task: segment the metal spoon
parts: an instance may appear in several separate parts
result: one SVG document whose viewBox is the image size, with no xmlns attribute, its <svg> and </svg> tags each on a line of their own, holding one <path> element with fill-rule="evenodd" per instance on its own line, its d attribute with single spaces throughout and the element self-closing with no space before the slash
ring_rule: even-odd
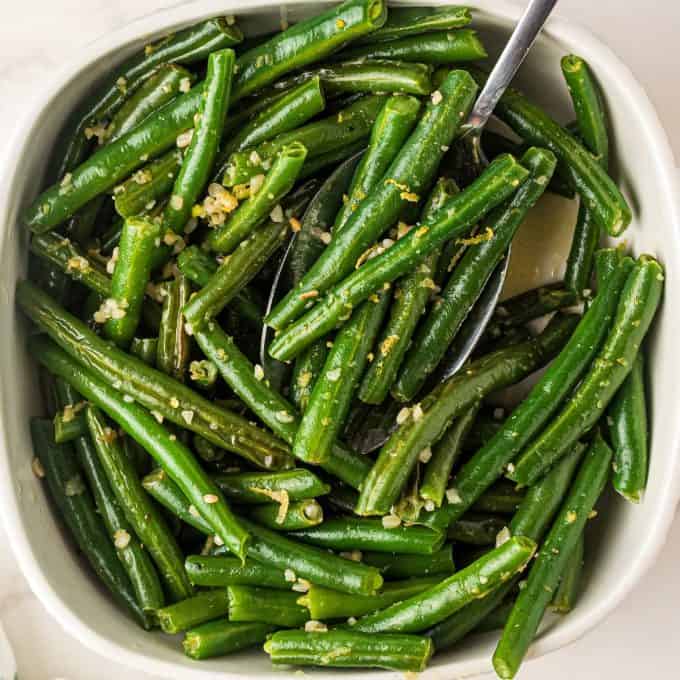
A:
<svg viewBox="0 0 680 680">
<path fill-rule="evenodd" d="M 468 144 L 471 157 L 481 168 L 489 164 L 481 144 L 481 134 L 495 107 L 522 63 L 558 0 L 531 0 L 499 58 L 496 62 L 469 116 L 459 140 Z M 503 287 L 510 260 L 510 247 L 491 276 L 478 300 L 470 311 L 451 348 L 447 353 L 446 362 L 438 373 L 438 382 L 446 380 L 459 371 L 478 343 L 492 315 Z"/>
</svg>

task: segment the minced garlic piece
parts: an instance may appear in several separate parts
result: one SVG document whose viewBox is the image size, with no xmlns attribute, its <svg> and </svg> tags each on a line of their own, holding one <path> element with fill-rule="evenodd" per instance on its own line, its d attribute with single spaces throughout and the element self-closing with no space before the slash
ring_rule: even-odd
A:
<svg viewBox="0 0 680 680">
<path fill-rule="evenodd" d="M 213 494 L 206 494 L 204 495 L 203 496 L 203 501 L 208 504 L 215 504 L 219 502 L 219 498 L 217 495 Z"/>
<path fill-rule="evenodd" d="M 393 529 L 399 527 L 401 524 L 401 520 L 397 515 L 389 514 L 391 515 L 386 515 L 382 517 L 382 524 L 384 528 L 389 529 Z"/>
<path fill-rule="evenodd" d="M 194 129 L 190 129 L 178 135 L 176 139 L 176 146 L 179 148 L 185 148 L 189 146 L 191 142 L 193 135 Z"/>
<path fill-rule="evenodd" d="M 114 544 L 117 549 L 122 549 L 126 548 L 129 544 L 131 540 L 131 536 L 125 529 L 120 529 L 115 531 L 113 535 L 114 540 Z"/>
</svg>

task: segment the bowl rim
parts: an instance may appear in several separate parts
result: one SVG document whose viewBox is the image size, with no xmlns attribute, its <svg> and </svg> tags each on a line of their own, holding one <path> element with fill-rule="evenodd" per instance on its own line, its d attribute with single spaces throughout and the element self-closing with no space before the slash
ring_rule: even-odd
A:
<svg viewBox="0 0 680 680">
<path fill-rule="evenodd" d="M 93 62 L 127 43 L 206 17 L 247 10 L 262 9 L 272 10 L 281 6 L 308 5 L 307 0 L 292 0 L 275 4 L 268 0 L 190 0 L 171 7 L 151 12 L 97 38 L 79 49 L 51 79 L 47 87 L 32 98 L 23 122 L 11 135 L 0 180 L 0 224 L 9 223 L 8 207 L 16 163 L 30 142 L 31 134 L 44 110 L 58 93 Z M 95 652 L 130 667 L 163 676 L 206 677 L 214 672 L 199 667 L 188 669 L 138 650 L 126 648 L 98 633 L 73 612 L 51 585 L 34 557 L 28 538 L 23 529 L 7 451 L 9 447 L 3 416 L 0 418 L 0 514 L 12 550 L 31 589 L 52 616 L 74 637 Z M 610 49 L 587 29 L 556 14 L 550 18 L 544 30 L 555 38 L 596 51 L 630 93 L 630 106 L 647 124 L 647 134 L 662 182 L 658 189 L 669 207 L 674 231 L 680 236 L 680 208 L 678 200 L 677 170 L 667 135 L 645 90 L 629 69 Z M 652 565 L 666 540 L 680 495 L 680 462 L 666 480 L 663 490 L 668 499 L 628 573 L 628 578 L 616 583 L 607 596 L 585 616 L 578 616 L 577 611 L 533 643 L 528 658 L 536 658 L 574 642 L 606 618 L 626 596 Z M 523 8 L 504 0 L 476 0 L 472 5 L 474 10 L 508 21 L 517 21 Z M 491 659 L 456 660 L 456 675 L 464 676 L 493 671 Z M 389 4 L 431 6 L 449 4 L 444 0 L 400 0 Z M 261 680 L 282 678 L 281 673 L 274 669 L 258 676 Z M 359 680 L 367 673 L 343 672 L 343 678 Z M 236 680 L 241 676 L 225 670 L 219 674 L 223 678 Z M 674 435 L 675 451 L 679 450 L 680 430 Z M 8 387 L 2 382 L 3 402 L 8 398 Z M 333 4 L 333 0 L 320 0 L 319 5 Z M 430 670 L 442 671 L 445 666 Z"/>
</svg>

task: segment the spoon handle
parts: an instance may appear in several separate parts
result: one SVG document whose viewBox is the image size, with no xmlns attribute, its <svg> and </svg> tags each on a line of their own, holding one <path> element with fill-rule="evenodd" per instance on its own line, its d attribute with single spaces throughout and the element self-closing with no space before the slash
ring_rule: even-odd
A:
<svg viewBox="0 0 680 680">
<path fill-rule="evenodd" d="M 510 38 L 493 68 L 468 118 L 468 128 L 473 132 L 481 132 L 497 103 L 519 68 L 555 5 L 558 0 L 530 0 L 524 13 L 517 24 Z"/>
</svg>

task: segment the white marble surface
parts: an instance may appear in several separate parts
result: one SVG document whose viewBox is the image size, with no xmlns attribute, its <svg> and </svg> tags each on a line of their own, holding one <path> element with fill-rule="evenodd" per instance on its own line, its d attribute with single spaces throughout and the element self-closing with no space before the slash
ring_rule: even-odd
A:
<svg viewBox="0 0 680 680">
<path fill-rule="evenodd" d="M 646 677 L 658 680 L 677 678 L 680 653 L 677 630 L 680 623 L 680 519 L 676 520 L 661 558 L 624 603 L 599 628 L 568 648 L 527 664 L 519 675 L 524 680 L 600 680 L 606 677 L 629 680 Z M 49 79 L 51 71 L 81 47 L 103 33 L 141 15 L 174 3 L 170 0 L 34 0 L 26 4 L 3 0 L 0 30 L 0 139 L 5 139 L 21 111 L 21 103 Z M 669 135 L 676 157 L 680 159 L 680 97 L 677 86 L 677 71 L 680 55 L 676 32 L 680 24 L 680 3 L 674 0 L 561 0 L 557 12 L 587 26 L 619 54 L 647 89 Z M 149 675 L 129 671 L 91 652 L 60 630 L 30 591 L 10 551 L 0 550 L 0 620 L 7 632 L 17 660 L 21 680 L 85 680 L 119 678 L 130 680 L 151 679 Z"/>
</svg>

